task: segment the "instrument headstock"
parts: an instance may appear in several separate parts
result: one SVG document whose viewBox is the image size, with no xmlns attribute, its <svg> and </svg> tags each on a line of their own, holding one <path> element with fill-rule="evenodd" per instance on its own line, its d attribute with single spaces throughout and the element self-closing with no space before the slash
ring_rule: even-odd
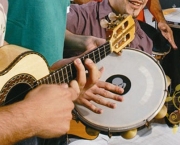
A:
<svg viewBox="0 0 180 145">
<path fill-rule="evenodd" d="M 106 34 L 107 36 L 107 40 L 109 40 L 110 45 L 111 49 L 111 53 L 112 52 L 118 53 L 125 47 L 134 39 L 135 35 L 135 24 L 134 20 L 131 15 L 120 15 L 116 16 L 114 13 L 110 13 L 106 19 L 102 19 L 100 23 L 101 25 L 101 27 L 106 28 L 107 32 Z"/>
</svg>

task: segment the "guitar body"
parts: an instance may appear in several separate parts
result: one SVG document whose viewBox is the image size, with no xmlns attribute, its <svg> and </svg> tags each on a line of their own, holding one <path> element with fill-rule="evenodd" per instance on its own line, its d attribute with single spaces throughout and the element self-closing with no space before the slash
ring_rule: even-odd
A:
<svg viewBox="0 0 180 145">
<path fill-rule="evenodd" d="M 98 131 L 94 130 L 91 128 L 86 127 L 81 121 L 71 120 L 70 125 L 70 129 L 67 134 L 68 134 L 69 137 L 73 136 L 74 138 L 74 136 L 82 139 L 94 140 L 95 139 L 98 137 L 99 133 Z"/>
<path fill-rule="evenodd" d="M 39 54 L 24 48 L 18 46 L 12 45 L 7 45 L 5 46 L 0 48 L 0 100 L 0 106 L 10 104 L 19 100 L 23 99 L 27 92 L 28 93 L 34 86 L 34 82 L 39 79 L 49 74 L 49 69 L 47 64 L 44 58 L 40 55 Z M 21 94 L 26 90 L 25 94 Z M 16 98 L 14 99 L 12 101 L 12 98 Z"/>
<path fill-rule="evenodd" d="M 7 45 L 0 48 L 0 106 L 11 104 L 18 101 L 22 100 L 28 92 L 34 88 L 34 82 L 42 78 L 50 73 L 49 68 L 46 61 L 43 56 L 37 53 L 21 47 L 14 45 Z M 88 135 L 86 132 L 86 127 L 80 122 L 81 121 L 77 122 L 75 120 L 71 120 L 69 133 L 68 131 L 69 136 L 75 136 L 81 138 L 90 139 L 94 139 L 98 136 L 96 135 Z M 23 90 L 28 90 L 26 91 Z"/>
</svg>

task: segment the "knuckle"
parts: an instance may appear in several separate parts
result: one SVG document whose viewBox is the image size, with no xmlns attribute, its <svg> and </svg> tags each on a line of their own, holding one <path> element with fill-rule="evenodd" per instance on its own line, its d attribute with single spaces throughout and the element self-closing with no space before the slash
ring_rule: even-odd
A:
<svg viewBox="0 0 180 145">
<path fill-rule="evenodd" d="M 101 90 L 101 95 L 105 97 L 108 97 L 109 94 L 108 91 L 104 90 Z"/>
<path fill-rule="evenodd" d="M 109 89 L 111 86 L 111 84 L 109 83 L 105 83 L 105 88 Z"/>
<path fill-rule="evenodd" d="M 91 104 L 87 107 L 94 112 L 95 112 L 96 108 L 93 104 Z"/>
</svg>

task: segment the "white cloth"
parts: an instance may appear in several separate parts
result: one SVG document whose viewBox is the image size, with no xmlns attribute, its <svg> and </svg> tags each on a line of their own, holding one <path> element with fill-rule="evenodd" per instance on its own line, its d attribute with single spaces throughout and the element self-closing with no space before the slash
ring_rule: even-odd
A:
<svg viewBox="0 0 180 145">
<path fill-rule="evenodd" d="M 99 134 L 99 136 L 94 140 L 88 140 L 80 139 L 76 140 L 78 139 L 73 139 L 71 138 L 69 139 L 70 141 L 69 145 L 108 145 L 109 137 L 105 135 Z"/>
<path fill-rule="evenodd" d="M 176 133 L 173 133 L 173 129 L 168 127 L 166 124 L 162 124 L 154 123 L 151 125 L 151 129 L 145 128 L 139 131 L 138 132 L 136 136 L 132 139 L 128 140 L 123 138 L 120 136 L 113 136 L 112 138 L 108 138 L 108 136 L 100 134 L 95 140 L 78 140 L 70 139 L 70 144 L 68 145 L 180 145 L 180 127 L 178 127 L 178 129 Z"/>
</svg>

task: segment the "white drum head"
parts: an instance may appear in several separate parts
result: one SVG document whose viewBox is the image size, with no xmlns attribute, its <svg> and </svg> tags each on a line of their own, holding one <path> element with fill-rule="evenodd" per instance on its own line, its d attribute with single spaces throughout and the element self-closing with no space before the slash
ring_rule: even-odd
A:
<svg viewBox="0 0 180 145">
<path fill-rule="evenodd" d="M 154 58 L 143 52 L 138 50 L 132 49 L 123 49 L 121 56 L 116 56 L 118 55 L 112 53 L 98 63 L 97 64 L 99 68 L 103 66 L 105 70 L 101 78 L 101 80 L 109 82 L 123 87 L 125 91 L 124 92 L 124 102 L 118 102 L 113 100 L 117 105 L 116 109 L 111 109 L 93 102 L 91 102 L 105 111 L 101 115 L 97 114 L 82 106 L 78 105 L 77 104 L 76 109 L 79 115 L 80 120 L 86 124 L 92 127 L 101 131 L 109 132 L 120 132 L 139 127 L 144 125 L 148 121 L 152 120 L 155 116 L 160 110 L 164 104 L 167 93 L 167 84 L 166 80 L 165 75 L 161 67 Z"/>
</svg>

